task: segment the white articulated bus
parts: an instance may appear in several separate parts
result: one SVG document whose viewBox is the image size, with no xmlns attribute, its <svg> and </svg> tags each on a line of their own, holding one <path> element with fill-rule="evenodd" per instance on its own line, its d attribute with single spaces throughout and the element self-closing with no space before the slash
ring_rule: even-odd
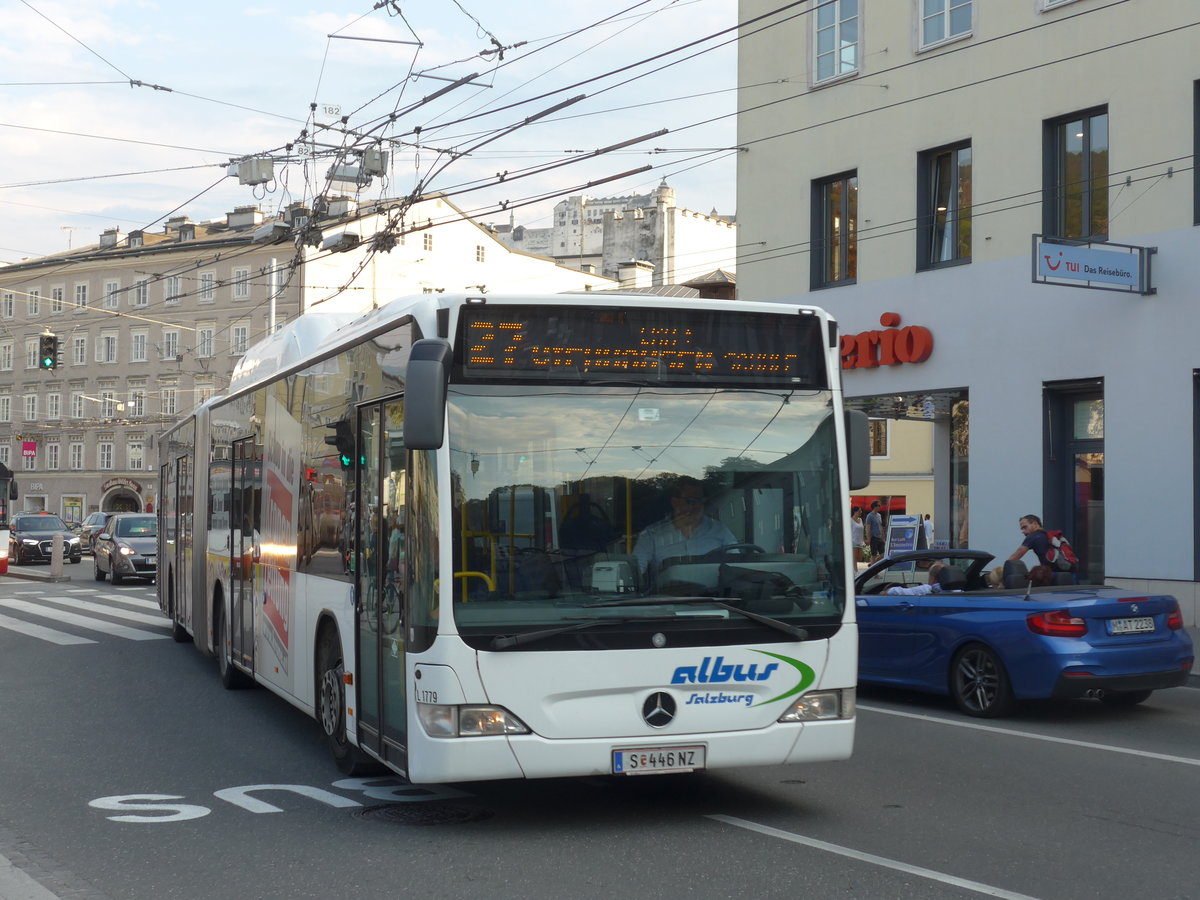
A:
<svg viewBox="0 0 1200 900">
<path fill-rule="evenodd" d="M 656 298 L 648 295 L 456 296 L 438 294 L 394 301 L 356 319 L 305 314 L 246 353 L 225 396 L 211 400 L 160 438 L 159 602 L 175 624 L 175 635 L 216 656 L 224 684 L 261 683 L 319 720 L 341 770 L 360 773 L 383 764 L 417 783 L 603 774 L 638 774 L 842 759 L 852 753 L 857 650 L 847 498 L 869 478 L 866 417 L 842 409 L 836 323 L 820 310 L 796 305 Z"/>
</svg>

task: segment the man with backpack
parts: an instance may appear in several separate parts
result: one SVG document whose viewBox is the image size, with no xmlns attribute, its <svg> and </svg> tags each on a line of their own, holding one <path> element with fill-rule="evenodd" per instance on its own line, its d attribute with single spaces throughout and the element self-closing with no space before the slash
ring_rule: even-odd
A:
<svg viewBox="0 0 1200 900">
<path fill-rule="evenodd" d="M 1075 568 L 1076 559 L 1072 548 L 1061 532 L 1045 530 L 1039 517 L 1030 513 L 1019 518 L 1019 526 L 1024 538 L 1022 544 L 1010 555 L 1009 560 L 1019 560 L 1031 550 L 1037 555 L 1039 565 L 1047 566 L 1053 571 L 1073 572 Z"/>
</svg>

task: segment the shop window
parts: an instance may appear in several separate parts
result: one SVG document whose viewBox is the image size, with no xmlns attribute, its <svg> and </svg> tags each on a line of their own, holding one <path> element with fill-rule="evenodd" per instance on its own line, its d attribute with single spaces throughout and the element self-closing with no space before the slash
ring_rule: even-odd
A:
<svg viewBox="0 0 1200 900">
<path fill-rule="evenodd" d="M 889 458 L 890 419 L 871 419 L 869 423 L 869 432 L 870 454 L 872 458 Z"/>
</svg>

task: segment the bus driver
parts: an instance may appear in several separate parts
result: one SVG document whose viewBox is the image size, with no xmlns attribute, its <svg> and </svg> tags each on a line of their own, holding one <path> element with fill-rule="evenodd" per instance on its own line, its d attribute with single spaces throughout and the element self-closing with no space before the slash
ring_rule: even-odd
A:
<svg viewBox="0 0 1200 900">
<path fill-rule="evenodd" d="M 723 524 L 705 514 L 705 502 L 702 482 L 687 476 L 681 476 L 672 486 L 670 493 L 671 514 L 642 530 L 633 551 L 645 584 L 655 575 L 664 560 L 677 557 L 699 556 L 722 547 L 736 543 L 737 539 Z"/>
</svg>

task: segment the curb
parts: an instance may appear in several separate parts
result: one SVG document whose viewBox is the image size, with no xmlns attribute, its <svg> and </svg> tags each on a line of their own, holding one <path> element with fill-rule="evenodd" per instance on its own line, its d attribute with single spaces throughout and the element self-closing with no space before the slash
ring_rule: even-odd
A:
<svg viewBox="0 0 1200 900">
<path fill-rule="evenodd" d="M 16 569 L 10 566 L 5 575 L 21 580 L 52 583 L 70 582 L 72 580 L 71 576 L 66 574 L 57 576 L 46 573 Z"/>
</svg>

